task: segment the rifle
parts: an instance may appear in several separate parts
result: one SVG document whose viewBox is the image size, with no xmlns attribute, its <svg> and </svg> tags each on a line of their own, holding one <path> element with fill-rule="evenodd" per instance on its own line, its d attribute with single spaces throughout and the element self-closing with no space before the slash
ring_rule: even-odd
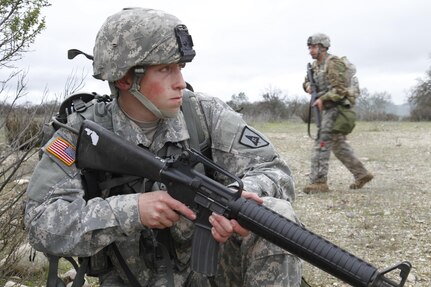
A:
<svg viewBox="0 0 431 287">
<path fill-rule="evenodd" d="M 253 201 L 242 198 L 241 194 L 243 185 L 240 179 L 226 171 L 193 149 L 185 149 L 180 155 L 165 159 L 159 158 L 146 149 L 126 141 L 117 135 L 93 122 L 85 120 L 80 128 L 76 153 L 76 166 L 81 169 L 106 171 L 118 174 L 133 175 L 164 183 L 167 187 L 167 191 L 172 197 L 197 210 L 197 216 L 192 242 L 191 265 L 192 270 L 211 276 L 216 275 L 218 249 L 219 245 L 211 235 L 211 225 L 207 219 L 213 211 L 230 219 L 235 219 L 245 228 L 349 284 L 360 287 L 372 286 L 376 287 L 403 286 L 411 269 L 411 264 L 406 261 L 380 272 L 375 267 L 355 256 L 270 209 Z M 238 183 L 239 189 L 235 191 L 210 178 L 194 169 L 197 164 L 202 164 L 206 167 L 222 173 Z M 391 278 L 384 276 L 397 269 L 399 270 L 400 283 Z"/>
<path fill-rule="evenodd" d="M 311 88 L 311 97 L 309 107 L 308 128 L 308 134 L 310 138 L 314 138 L 311 135 L 310 130 L 310 126 L 312 113 L 312 109 L 314 102 L 318 99 L 317 88 L 313 75 L 312 66 L 309 62 L 307 65 L 307 78 Z M 314 106 L 314 110 L 313 108 L 317 128 L 318 130 L 317 135 L 317 139 L 319 136 L 319 134 L 321 126 L 321 115 L 319 110 L 317 106 Z"/>
</svg>

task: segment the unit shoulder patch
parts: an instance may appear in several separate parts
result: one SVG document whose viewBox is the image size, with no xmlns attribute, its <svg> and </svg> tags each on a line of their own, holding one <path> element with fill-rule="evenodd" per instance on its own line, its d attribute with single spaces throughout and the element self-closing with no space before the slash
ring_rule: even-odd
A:
<svg viewBox="0 0 431 287">
<path fill-rule="evenodd" d="M 62 162 L 68 166 L 71 166 L 75 161 L 75 151 L 76 153 L 75 147 L 62 137 L 57 137 L 56 139 L 52 141 L 46 149 L 48 152 L 57 158 L 61 160 L 61 162 Z"/>
<path fill-rule="evenodd" d="M 240 138 L 239 143 L 251 148 L 258 148 L 263 147 L 269 145 L 269 142 L 265 140 L 262 136 L 257 133 L 249 128 L 250 127 L 245 126 L 243 130 Z"/>
</svg>

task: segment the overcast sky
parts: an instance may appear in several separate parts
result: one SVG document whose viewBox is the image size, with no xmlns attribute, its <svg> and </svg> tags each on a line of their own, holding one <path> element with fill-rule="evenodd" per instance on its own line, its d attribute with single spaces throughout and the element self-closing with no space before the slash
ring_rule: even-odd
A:
<svg viewBox="0 0 431 287">
<path fill-rule="evenodd" d="M 372 0 L 352 1 L 342 0 L 314 1 L 272 0 L 268 1 L 242 0 L 195 1 L 153 0 L 140 1 L 90 0 L 58 0 L 41 12 L 46 16 L 47 29 L 40 34 L 31 49 L 19 63 L 20 67 L 28 70 L 28 95 L 37 98 L 46 88 L 52 96 L 62 94 L 66 80 L 73 72 L 87 75 L 84 91 L 108 93 L 107 83 L 93 79 L 91 62 L 81 55 L 71 61 L 67 59 L 67 49 L 76 48 L 92 54 L 95 36 L 100 27 L 107 17 L 125 7 L 143 7 L 161 9 L 177 16 L 187 25 L 194 41 L 197 57 L 183 70 L 185 78 L 195 89 L 218 97 L 226 101 L 234 94 L 244 91 L 251 101 L 260 100 L 261 94 L 271 88 L 280 89 L 290 97 L 306 97 L 301 87 L 306 71 L 306 64 L 311 60 L 306 45 L 307 36 L 322 31 L 330 36 L 332 45 L 329 52 L 339 56 L 346 55 L 357 67 L 360 86 L 372 92 L 388 92 L 396 105 L 405 102 L 409 91 L 431 66 L 431 0 L 385 1 Z M 5 71 L 0 71 L 0 76 L 5 77 Z"/>
</svg>

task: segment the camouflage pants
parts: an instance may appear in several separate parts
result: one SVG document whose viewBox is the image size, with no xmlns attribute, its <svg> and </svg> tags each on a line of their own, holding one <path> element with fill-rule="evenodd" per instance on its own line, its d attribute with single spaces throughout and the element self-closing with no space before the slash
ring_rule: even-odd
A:
<svg viewBox="0 0 431 287">
<path fill-rule="evenodd" d="M 319 135 L 315 142 L 311 162 L 311 168 L 310 179 L 311 183 L 320 183 L 327 182 L 327 178 L 329 166 L 329 162 L 331 151 L 333 152 L 337 159 L 341 161 L 344 166 L 352 173 L 355 180 L 362 178 L 368 173 L 361 161 L 356 157 L 352 148 L 346 141 L 346 136 L 341 134 L 333 134 L 332 131 L 333 126 L 338 114 L 336 106 L 328 109 L 323 110 L 321 128 Z"/>
</svg>

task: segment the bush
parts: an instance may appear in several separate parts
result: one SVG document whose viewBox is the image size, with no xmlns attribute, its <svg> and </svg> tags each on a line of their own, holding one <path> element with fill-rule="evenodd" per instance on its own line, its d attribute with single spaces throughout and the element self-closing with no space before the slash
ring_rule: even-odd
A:
<svg viewBox="0 0 431 287">
<path fill-rule="evenodd" d="M 5 126 L 6 128 L 6 139 L 8 144 L 13 148 L 17 148 L 21 150 L 26 150 L 41 144 L 41 132 L 43 124 L 43 121 L 34 117 L 30 111 L 22 109 L 17 109 L 11 114 L 7 117 Z"/>
</svg>

